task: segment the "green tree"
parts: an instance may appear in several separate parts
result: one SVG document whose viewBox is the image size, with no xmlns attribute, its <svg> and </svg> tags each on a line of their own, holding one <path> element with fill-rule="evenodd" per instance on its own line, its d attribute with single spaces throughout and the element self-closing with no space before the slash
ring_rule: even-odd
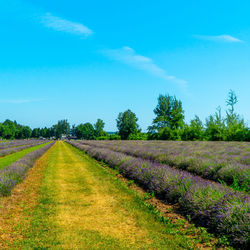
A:
<svg viewBox="0 0 250 250">
<path fill-rule="evenodd" d="M 73 125 L 72 126 L 70 130 L 70 134 L 73 136 L 76 136 L 76 128 L 75 124 Z"/>
<path fill-rule="evenodd" d="M 99 137 L 104 135 L 104 129 L 105 123 L 102 121 L 104 120 L 98 119 L 96 123 L 94 124 L 95 134 L 96 137 Z"/>
<path fill-rule="evenodd" d="M 108 140 L 121 140 L 121 136 L 118 134 L 109 134 L 107 137 Z"/>
<path fill-rule="evenodd" d="M 67 120 L 59 120 L 57 124 L 53 126 L 53 131 L 54 129 L 56 138 L 61 138 L 63 134 L 68 135 L 69 135 L 70 129 L 70 125 Z"/>
<path fill-rule="evenodd" d="M 198 118 L 197 114 L 193 120 L 191 120 L 190 125 L 185 125 L 184 128 L 182 138 L 185 140 L 203 140 L 204 138 L 204 129 L 203 124 L 199 117 Z"/>
<path fill-rule="evenodd" d="M 22 131 L 22 138 L 25 138 L 26 139 L 31 137 L 32 133 L 32 129 L 28 126 L 23 126 Z"/>
<path fill-rule="evenodd" d="M 32 131 L 32 137 L 35 138 L 39 138 L 40 136 L 40 128 L 34 128 Z"/>
<path fill-rule="evenodd" d="M 128 139 L 130 134 L 138 134 L 136 133 L 140 132 L 139 125 L 137 124 L 138 118 L 137 118 L 135 113 L 134 113 L 129 109 L 124 112 L 120 112 L 117 119 L 116 119 L 118 131 L 120 136 L 121 136 L 121 139 Z"/>
<path fill-rule="evenodd" d="M 181 137 L 181 130 L 179 129 L 183 128 L 184 124 L 184 111 L 182 107 L 182 103 L 179 99 L 178 101 L 175 96 L 165 95 L 159 95 L 158 99 L 158 103 L 155 109 L 154 110 L 156 117 L 153 121 L 152 126 L 149 127 L 148 130 L 151 135 L 150 138 L 165 139 L 179 140 Z"/>
<path fill-rule="evenodd" d="M 12 123 L 12 121 L 8 119 L 4 121 L 3 125 L 5 125 L 4 130 L 4 138 L 7 139 L 14 139 L 15 137 L 16 132 L 17 130 L 15 125 L 13 121 Z"/>
<path fill-rule="evenodd" d="M 94 139 L 95 131 L 93 125 L 90 123 L 84 123 L 86 124 L 81 124 L 77 126 L 75 130 L 77 138 L 82 139 L 84 139 L 89 140 Z"/>
<path fill-rule="evenodd" d="M 238 102 L 238 99 L 234 91 L 230 90 L 226 102 L 227 106 L 229 106 L 229 108 L 226 113 L 226 139 L 229 141 L 240 141 L 245 140 L 245 139 L 247 136 L 247 129 L 244 119 L 240 118 L 240 117 L 235 111 L 235 106 Z"/>
<path fill-rule="evenodd" d="M 148 137 L 147 133 L 143 133 L 139 132 L 135 134 L 130 134 L 128 138 L 130 140 L 147 140 L 148 138 Z"/>
<path fill-rule="evenodd" d="M 15 137 L 13 138 L 17 139 L 21 139 L 25 138 L 23 132 L 23 128 L 25 127 L 19 124 L 15 121 L 12 123 L 14 123 L 15 129 Z"/>
<path fill-rule="evenodd" d="M 238 100 L 238 99 L 234 91 L 232 90 L 230 90 L 228 94 L 228 99 L 226 101 L 227 106 L 229 106 L 229 110 L 228 110 L 227 114 L 233 116 L 234 114 L 234 106 L 237 104 Z"/>
<path fill-rule="evenodd" d="M 8 126 L 3 124 L 1 124 L 0 129 L 0 136 L 5 139 L 10 139 L 12 135 L 12 134 Z"/>
<path fill-rule="evenodd" d="M 226 131 L 225 121 L 222 116 L 220 107 L 218 107 L 216 112 L 215 115 L 210 115 L 206 120 L 206 127 L 205 134 L 208 140 L 215 141 L 220 141 L 225 140 L 225 129 Z"/>
<path fill-rule="evenodd" d="M 163 128 L 168 127 L 171 129 L 177 129 L 181 128 L 184 124 L 184 110 L 183 110 L 181 101 L 177 100 L 175 96 L 165 95 L 159 95 L 158 99 L 158 103 L 155 109 L 154 110 L 156 117 L 153 121 L 152 129 L 156 129 L 157 130 Z"/>
</svg>

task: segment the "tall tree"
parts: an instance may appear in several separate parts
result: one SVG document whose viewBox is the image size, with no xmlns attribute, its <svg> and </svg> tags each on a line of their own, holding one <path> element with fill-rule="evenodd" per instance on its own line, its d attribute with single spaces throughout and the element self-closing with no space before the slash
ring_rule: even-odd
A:
<svg viewBox="0 0 250 250">
<path fill-rule="evenodd" d="M 93 125 L 90 123 L 84 123 L 86 124 L 81 124 L 76 127 L 76 136 L 80 139 L 84 139 L 89 140 L 94 139 L 95 130 L 94 129 Z"/>
<path fill-rule="evenodd" d="M 34 128 L 32 131 L 32 137 L 35 138 L 39 138 L 40 136 L 40 128 Z"/>
<path fill-rule="evenodd" d="M 226 130 L 224 118 L 222 116 L 220 107 L 218 107 L 216 112 L 214 115 L 210 115 L 206 121 L 206 128 L 205 132 L 208 140 L 215 141 L 220 141 L 225 140 L 225 128 Z"/>
<path fill-rule="evenodd" d="M 63 134 L 68 135 L 70 131 L 70 125 L 67 120 L 59 120 L 57 124 L 53 126 L 55 131 L 55 134 L 56 138 L 61 138 Z"/>
<path fill-rule="evenodd" d="M 3 138 L 10 139 L 14 139 L 16 134 L 17 129 L 15 125 L 15 123 L 8 119 L 4 121 L 3 125 L 7 126 L 5 128 L 5 137 Z"/>
<path fill-rule="evenodd" d="M 128 139 L 130 134 L 135 134 L 139 132 L 140 132 L 139 125 L 137 124 L 138 118 L 137 118 L 135 113 L 134 113 L 129 109 L 124 112 L 120 112 L 117 119 L 116 119 L 118 131 L 119 131 L 119 135 L 121 136 L 121 139 Z"/>
<path fill-rule="evenodd" d="M 171 130 L 173 130 L 181 128 L 184 124 L 184 111 L 182 107 L 182 103 L 179 99 L 178 101 L 175 96 L 165 95 L 159 95 L 158 99 L 158 103 L 155 109 L 154 110 L 156 117 L 153 121 L 152 126 L 149 127 L 149 132 L 153 132 L 153 133 L 157 132 L 162 129 L 167 127 Z"/>
<path fill-rule="evenodd" d="M 96 137 L 102 136 L 104 131 L 104 126 L 105 124 L 103 120 L 99 119 L 98 119 L 96 123 L 94 124 L 95 134 Z"/>
<path fill-rule="evenodd" d="M 72 126 L 70 130 L 70 134 L 73 136 L 76 136 L 76 128 L 75 124 L 73 125 Z"/>
<path fill-rule="evenodd" d="M 229 106 L 229 108 L 226 113 L 226 139 L 230 141 L 234 140 L 241 141 L 245 139 L 247 130 L 247 127 L 244 121 L 235 111 L 235 105 L 237 104 L 238 100 L 238 99 L 234 91 L 230 90 L 226 102 L 227 106 Z"/>
<path fill-rule="evenodd" d="M 227 113 L 231 115 L 234 114 L 234 106 L 237 104 L 238 100 L 238 99 L 234 91 L 232 90 L 230 90 L 228 96 L 227 100 L 226 101 L 227 106 L 229 106 L 229 111 Z"/>
<path fill-rule="evenodd" d="M 23 126 L 22 131 L 22 138 L 25 138 L 26 139 L 31 137 L 32 133 L 32 129 L 28 126 Z"/>
</svg>

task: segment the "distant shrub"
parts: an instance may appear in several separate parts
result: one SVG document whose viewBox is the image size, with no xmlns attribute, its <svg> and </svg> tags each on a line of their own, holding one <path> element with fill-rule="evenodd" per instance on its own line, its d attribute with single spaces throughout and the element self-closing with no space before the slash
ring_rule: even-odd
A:
<svg viewBox="0 0 250 250">
<path fill-rule="evenodd" d="M 168 127 L 166 127 L 164 128 L 159 130 L 158 137 L 157 139 L 162 140 L 181 140 L 182 132 L 182 130 L 180 129 L 172 129 Z"/>
<path fill-rule="evenodd" d="M 95 137 L 95 140 L 109 140 L 109 135 L 107 135 L 103 136 Z"/>
<path fill-rule="evenodd" d="M 110 134 L 108 138 L 108 140 L 121 140 L 121 136 L 117 134 Z"/>
<path fill-rule="evenodd" d="M 145 133 L 138 133 L 134 134 L 131 134 L 129 135 L 128 140 L 147 140 L 148 139 L 148 135 Z"/>
</svg>

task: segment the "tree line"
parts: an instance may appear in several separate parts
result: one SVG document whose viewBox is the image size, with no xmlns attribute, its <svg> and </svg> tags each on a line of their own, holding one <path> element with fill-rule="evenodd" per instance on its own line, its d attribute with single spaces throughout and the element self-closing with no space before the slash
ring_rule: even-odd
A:
<svg viewBox="0 0 250 250">
<path fill-rule="evenodd" d="M 148 127 L 148 131 L 146 134 L 141 132 L 137 123 L 138 119 L 135 114 L 130 110 L 125 111 L 124 113 L 120 113 L 117 120 L 117 126 L 122 139 L 144 140 L 145 138 L 151 140 L 181 140 L 192 141 L 196 140 L 217 141 L 250 141 L 250 130 L 243 118 L 235 111 L 235 106 L 238 102 L 238 99 L 234 91 L 230 90 L 226 102 L 227 108 L 225 117 L 222 116 L 222 112 L 220 107 L 218 107 L 215 113 L 206 118 L 205 123 L 204 124 L 197 115 L 188 124 L 184 122 L 184 112 L 181 101 L 174 96 L 166 95 L 159 95 L 157 105 L 154 111 L 155 117 L 153 120 L 152 125 Z"/>
<path fill-rule="evenodd" d="M 48 138 L 53 139 L 70 138 L 92 140 L 94 139 L 99 140 L 167 140 L 199 140 L 222 141 L 250 141 L 250 130 L 244 120 L 235 110 L 235 106 L 238 102 L 238 98 L 234 92 L 230 89 L 226 102 L 227 108 L 225 117 L 222 116 L 222 112 L 219 106 L 215 113 L 207 118 L 204 124 L 197 115 L 191 120 L 189 124 L 185 123 L 184 118 L 184 112 L 181 101 L 174 96 L 166 95 L 159 95 L 157 105 L 154 110 L 155 117 L 152 122 L 152 125 L 148 127 L 147 133 L 142 133 L 138 123 L 138 119 L 135 113 L 129 109 L 119 113 L 116 121 L 118 132 L 114 133 L 107 133 L 104 129 L 105 124 L 103 120 L 97 119 L 96 123 L 92 124 L 88 122 L 77 126 L 71 126 L 67 120 L 61 120 L 56 124 L 49 128 L 36 128 L 32 129 L 28 126 L 21 125 L 14 121 L 7 120 L 0 124 L 0 137 L 4 139 Z"/>
<path fill-rule="evenodd" d="M 238 98 L 234 92 L 231 89 L 228 94 L 226 101 L 227 108 L 225 117 L 222 116 L 222 112 L 219 106 L 214 114 L 207 117 L 204 124 L 197 115 L 190 121 L 190 125 L 184 122 L 184 112 L 181 101 L 177 100 L 176 97 L 165 95 L 159 95 L 157 107 L 154 110 L 156 117 L 153 121 L 152 125 L 148 129 L 150 139 L 175 140 L 198 140 L 221 141 L 250 141 L 250 130 L 244 120 L 235 110 L 235 106 L 238 102 Z"/>
</svg>

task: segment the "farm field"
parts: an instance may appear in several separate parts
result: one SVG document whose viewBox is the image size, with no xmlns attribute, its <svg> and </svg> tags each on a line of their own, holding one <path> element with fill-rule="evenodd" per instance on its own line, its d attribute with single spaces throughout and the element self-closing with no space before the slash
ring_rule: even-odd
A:
<svg viewBox="0 0 250 250">
<path fill-rule="evenodd" d="M 33 143 L 30 147 L 29 147 L 25 149 L 18 151 L 14 153 L 12 153 L 2 157 L 0 157 L 0 170 L 14 162 L 20 159 L 25 156 L 25 155 L 38 149 L 41 148 L 49 142 L 46 143 L 42 142 L 44 143 L 40 143 L 37 145 L 35 147 Z"/>
<path fill-rule="evenodd" d="M 213 180 L 219 182 L 224 182 L 229 185 L 237 185 L 238 189 L 249 191 L 250 187 L 250 142 L 211 142 L 193 141 L 189 142 L 181 141 L 79 141 L 79 143 L 95 147 L 103 148 L 148 160 L 169 165 L 179 169 L 184 170 L 207 179 Z"/>
<path fill-rule="evenodd" d="M 20 151 L 16 153 L 10 154 L 4 157 L 0 158 L 1 167 L 0 168 L 0 196 L 4 196 L 9 195 L 11 191 L 15 186 L 17 184 L 21 182 L 25 176 L 26 173 L 29 168 L 31 168 L 37 159 L 42 156 L 45 151 L 53 145 L 53 143 L 49 142 L 45 143 L 43 142 L 39 142 L 37 146 L 33 147 L 29 146 L 27 149 Z"/>
<path fill-rule="evenodd" d="M 81 151 L 64 142 L 57 142 L 41 157 L 29 171 L 24 181 L 13 189 L 11 196 L 0 198 L 0 248 L 35 249 L 134 249 L 138 248 L 149 249 L 186 249 L 211 248 L 217 240 L 212 237 L 203 229 L 197 229 L 184 219 L 179 217 L 173 222 L 160 216 L 153 207 L 146 203 L 144 197 L 133 190 L 124 182 L 116 177 L 117 172 L 102 166 Z"/>
<path fill-rule="evenodd" d="M 16 153 L 25 149 L 39 145 L 48 142 L 48 140 L 44 141 L 45 140 L 32 139 L 34 140 L 21 140 L 5 141 L 1 141 L 0 146 L 0 157 L 1 157 L 15 153 Z"/>
<path fill-rule="evenodd" d="M 250 250 L 250 83 L 250 61 L 248 57 L 250 53 L 249 17 L 250 1 L 153 1 L 59 1 L 12 0 L 0 1 L 1 47 L 0 76 L 1 89 L 0 96 L 0 249 L 42 250 L 95 249 L 141 249 L 192 250 L 201 249 L 224 250 Z"/>
<path fill-rule="evenodd" d="M 162 164 L 158 161 L 148 160 L 146 156 L 139 157 L 136 153 L 142 151 L 147 153 L 152 156 L 157 149 L 157 142 L 152 146 L 153 142 L 107 142 L 83 141 L 69 142 L 74 146 L 82 150 L 98 160 L 106 163 L 113 168 L 118 169 L 121 174 L 137 183 L 146 190 L 153 193 L 163 200 L 180 206 L 181 211 L 198 224 L 207 227 L 210 231 L 215 232 L 219 235 L 227 237 L 233 245 L 247 246 L 249 237 L 249 208 L 250 202 L 248 190 L 242 187 L 249 185 L 249 162 L 245 160 L 249 158 L 249 143 L 236 144 L 241 149 L 243 156 L 230 161 L 230 157 L 225 148 L 225 143 L 213 143 L 203 148 L 203 151 L 208 151 L 212 152 L 211 146 L 214 145 L 217 150 L 214 155 L 218 154 L 218 148 L 222 149 L 220 155 L 224 154 L 226 159 L 221 166 L 221 170 L 229 168 L 234 169 L 234 162 L 239 160 L 244 167 L 244 172 L 241 176 L 245 178 L 244 185 L 240 186 L 238 182 L 232 186 L 222 183 L 218 179 L 214 181 L 209 180 L 201 175 L 195 175 L 190 171 L 186 171 L 177 166 Z M 159 142 L 166 145 L 169 144 L 178 148 L 180 144 L 188 145 L 187 143 L 177 142 Z M 190 152 L 194 157 L 197 153 L 194 146 Z M 182 146 L 178 153 L 181 154 L 184 149 Z M 204 155 L 205 160 L 209 161 L 209 157 Z M 239 169 L 235 170 L 230 173 L 236 173 Z M 112 149 L 112 143 L 117 145 Z M 123 147 L 128 151 L 122 152 Z M 229 143 L 228 146 L 234 145 L 234 143 Z M 239 150 L 235 149 L 239 156 Z M 143 150 L 146 144 L 146 150 Z M 232 146 L 230 152 L 233 151 Z"/>
</svg>

